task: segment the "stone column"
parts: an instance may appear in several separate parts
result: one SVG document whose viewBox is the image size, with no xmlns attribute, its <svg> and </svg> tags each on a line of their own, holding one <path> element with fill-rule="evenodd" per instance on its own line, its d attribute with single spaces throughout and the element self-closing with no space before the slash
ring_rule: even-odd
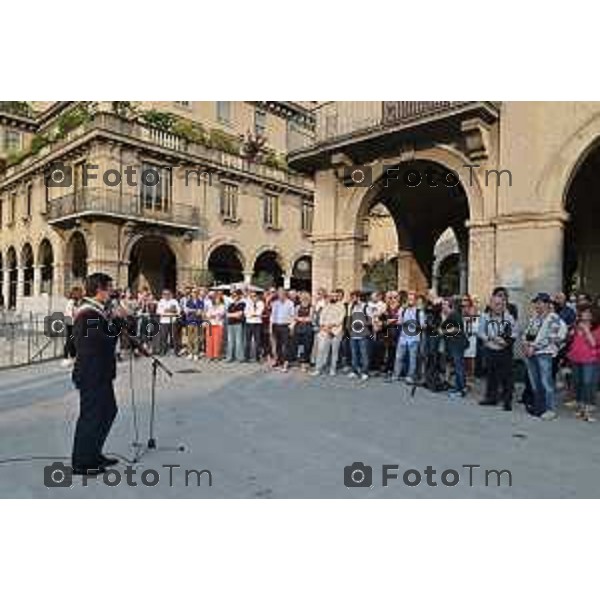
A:
<svg viewBox="0 0 600 600">
<path fill-rule="evenodd" d="M 24 274 L 25 270 L 22 266 L 18 266 L 17 271 L 17 289 L 16 300 L 17 310 L 22 308 L 24 293 Z"/>
<path fill-rule="evenodd" d="M 291 286 L 291 276 L 287 274 L 284 273 L 283 276 L 283 285 L 284 289 L 289 290 Z"/>
<path fill-rule="evenodd" d="M 253 271 L 245 271 L 243 273 L 244 279 L 242 280 L 245 282 L 243 283 L 248 285 L 252 283 Z"/>
<path fill-rule="evenodd" d="M 66 279 L 66 275 L 67 265 L 63 262 L 55 262 L 53 266 L 53 271 L 52 292 L 53 296 L 62 298 L 65 294 Z"/>
<path fill-rule="evenodd" d="M 491 293 L 496 283 L 496 234 L 495 227 L 489 223 L 469 223 L 468 280 L 468 290 L 470 294 L 475 295 L 484 301 Z"/>
<path fill-rule="evenodd" d="M 34 268 L 33 292 L 33 296 L 36 298 L 40 297 L 41 293 L 42 265 L 35 265 Z"/>
<path fill-rule="evenodd" d="M 185 265 L 181 265 L 177 264 L 177 285 L 180 289 L 188 285 L 193 285 L 194 281 L 194 272 L 193 268 Z"/>
<path fill-rule="evenodd" d="M 467 293 L 468 289 L 468 272 L 469 268 L 468 261 L 461 251 L 459 261 L 459 294 L 463 295 Z"/>
<path fill-rule="evenodd" d="M 343 289 L 347 292 L 362 287 L 362 244 L 363 240 L 353 235 L 347 235 L 345 236 L 340 236 L 336 244 L 335 259 L 335 276 L 334 287 L 338 287 Z"/>
<path fill-rule="evenodd" d="M 8 308 L 8 303 L 10 287 L 10 271 L 6 266 L 2 273 L 2 294 L 4 301 L 4 308 Z"/>
<path fill-rule="evenodd" d="M 427 279 L 412 251 L 407 249 L 399 250 L 398 255 L 397 264 L 398 290 L 403 290 L 407 291 L 411 290 L 420 293 L 425 292 L 429 287 Z"/>
<path fill-rule="evenodd" d="M 411 277 L 413 256 L 411 250 L 399 250 L 397 261 L 397 286 L 399 290 L 409 290 L 411 287 Z"/>
<path fill-rule="evenodd" d="M 547 213 L 545 214 L 517 214 L 499 218 L 497 226 L 497 267 L 498 285 L 504 285 L 510 290 L 512 298 L 520 305 L 527 306 L 529 298 L 539 291 L 545 291 L 551 294 L 561 290 L 563 285 L 563 243 L 564 223 L 568 215 L 561 213 Z"/>
<path fill-rule="evenodd" d="M 335 256 L 336 242 L 329 237 L 317 238 L 313 237 L 313 262 L 312 266 L 313 288 L 316 290 L 323 287 L 327 290 L 331 290 L 335 284 L 335 267 L 336 261 Z"/>
<path fill-rule="evenodd" d="M 103 222 L 94 222 L 87 233 L 86 238 L 88 256 L 87 263 L 87 271 L 88 275 L 97 272 L 102 272 L 107 274 L 112 277 L 117 286 L 120 281 L 121 267 L 119 254 L 121 242 L 119 227 L 113 223 Z"/>
<path fill-rule="evenodd" d="M 329 290 L 336 286 L 337 257 L 336 259 L 338 233 L 337 214 L 337 181 L 335 173 L 333 169 L 325 171 L 318 171 L 315 175 L 315 195 L 313 229 L 311 237 L 313 244 L 313 285 L 315 289 L 322 288 Z"/>
</svg>

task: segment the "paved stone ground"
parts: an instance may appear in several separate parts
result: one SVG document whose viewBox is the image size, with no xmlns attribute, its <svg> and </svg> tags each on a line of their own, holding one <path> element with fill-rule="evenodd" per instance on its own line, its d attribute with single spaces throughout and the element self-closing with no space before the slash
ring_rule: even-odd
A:
<svg viewBox="0 0 600 600">
<path fill-rule="evenodd" d="M 566 410 L 556 422 L 544 422 L 528 417 L 519 405 L 513 413 L 476 406 L 475 400 L 453 401 L 419 388 L 413 398 L 404 384 L 387 385 L 375 378 L 360 384 L 344 376 L 312 378 L 296 370 L 284 375 L 253 364 L 237 365 L 194 363 L 171 357 L 166 362 L 177 372 L 171 383 L 159 376 L 156 434 L 160 449 L 147 453 L 135 467 L 137 487 L 126 485 L 124 474 L 119 485 L 111 488 L 100 479 L 83 487 L 80 477 L 75 477 L 71 488 L 47 488 L 44 484 L 44 467 L 50 459 L 0 465 L 0 497 L 83 498 L 193 498 L 425 498 L 600 497 L 600 423 L 580 423 Z M 77 413 L 77 395 L 70 382 L 69 373 L 55 362 L 0 372 L 0 458 L 35 456 L 68 457 Z M 128 391 L 128 362 L 120 365 L 118 383 L 119 413 L 106 449 L 131 458 L 132 414 Z M 148 362 L 139 358 L 134 366 L 141 437 L 146 440 L 149 410 Z M 343 479 L 344 467 L 358 460 L 373 467 L 373 488 L 346 489 Z M 436 471 L 437 487 L 428 486 L 423 473 L 421 485 L 411 488 L 402 483 L 402 474 L 409 469 L 423 470 L 430 464 Z M 382 487 L 381 464 L 398 464 L 399 479 Z M 499 488 L 492 474 L 486 487 L 484 469 L 509 469 L 512 474 L 512 488 L 505 474 Z M 154 487 L 144 486 L 139 478 L 144 469 L 157 469 L 161 481 Z M 457 469 L 461 481 L 454 487 L 444 486 L 439 476 L 444 469 Z M 208 474 L 202 476 L 199 488 L 193 475 L 186 487 L 184 469 L 211 470 L 212 486 L 208 486 Z M 473 471 L 473 486 L 469 486 L 469 473 L 464 464 L 482 465 Z M 168 464 L 180 464 L 181 468 L 173 468 L 173 483 L 170 487 Z M 179 444 L 185 445 L 185 452 L 175 451 Z M 124 463 L 117 468 L 123 474 Z"/>
</svg>

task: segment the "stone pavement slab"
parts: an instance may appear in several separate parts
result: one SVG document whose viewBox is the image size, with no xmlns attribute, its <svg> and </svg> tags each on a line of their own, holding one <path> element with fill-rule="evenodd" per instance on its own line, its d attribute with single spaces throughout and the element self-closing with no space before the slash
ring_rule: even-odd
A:
<svg viewBox="0 0 600 600">
<path fill-rule="evenodd" d="M 0 498 L 475 498 L 600 497 L 600 423 L 581 423 L 567 413 L 553 423 L 531 418 L 518 406 L 511 414 L 495 408 L 477 406 L 472 398 L 456 402 L 418 387 L 414 397 L 404 384 L 385 385 L 378 377 L 363 383 L 340 376 L 313 378 L 294 369 L 286 375 L 255 364 L 195 363 L 172 357 L 166 361 L 176 373 L 172 381 L 159 375 L 155 432 L 159 448 L 144 455 L 129 476 L 136 486 L 126 484 L 125 462 L 116 467 L 122 481 L 112 487 L 101 478 L 83 485 L 81 477 L 74 477 L 72 487 L 50 489 L 44 485 L 44 467 L 54 462 L 46 459 L 0 465 Z M 0 373 L 0 459 L 15 457 L 68 457 L 78 411 L 77 394 L 70 382 L 70 373 L 53 362 Z M 121 363 L 117 383 L 119 413 L 107 444 L 107 451 L 133 458 L 133 415 L 129 393 L 129 362 Z M 140 358 L 132 364 L 140 441 L 148 439 L 150 384 L 148 362 Z M 344 484 L 344 468 L 357 461 L 372 467 L 372 486 L 347 488 Z M 159 473 L 158 485 L 143 485 L 141 472 L 152 469 Z M 405 471 L 418 470 L 422 481 L 413 487 L 403 482 Z M 485 483 L 485 470 L 510 470 L 513 484 L 508 486 L 508 473 L 501 475 L 499 487 L 494 472 Z M 382 485 L 383 464 L 394 465 L 388 485 Z M 437 485 L 428 485 L 425 470 L 429 465 L 437 472 L 429 476 Z M 453 483 L 457 471 L 458 484 L 445 486 L 440 477 L 447 469 L 446 482 Z M 147 472 L 147 483 L 153 483 L 155 475 Z M 408 482 L 414 482 L 417 475 L 408 473 Z M 186 483 L 185 469 L 192 471 Z"/>
</svg>

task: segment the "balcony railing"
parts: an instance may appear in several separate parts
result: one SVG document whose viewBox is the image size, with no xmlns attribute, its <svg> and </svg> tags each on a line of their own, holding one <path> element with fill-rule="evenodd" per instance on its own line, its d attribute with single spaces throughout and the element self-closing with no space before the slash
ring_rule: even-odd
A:
<svg viewBox="0 0 600 600">
<path fill-rule="evenodd" d="M 314 138 L 298 140 L 299 144 L 290 150 L 291 156 L 332 144 L 345 141 L 371 132 L 376 133 L 390 129 L 413 125 L 451 116 L 468 110 L 480 108 L 484 110 L 496 111 L 497 107 L 492 102 L 466 101 L 386 101 L 380 102 L 373 101 L 369 102 L 330 102 L 322 105 L 316 109 L 316 134 Z"/>
<path fill-rule="evenodd" d="M 38 160 L 73 143 L 77 139 L 89 133 L 100 130 L 109 135 L 124 136 L 138 142 L 160 147 L 172 152 L 185 153 L 201 165 L 209 168 L 231 170 L 258 178 L 277 181 L 283 184 L 301 188 L 306 188 L 306 180 L 304 176 L 266 165 L 248 160 L 243 157 L 187 140 L 186 138 L 137 122 L 124 119 L 113 113 L 96 113 L 90 121 L 69 132 L 67 136 L 43 147 L 37 154 L 28 156 L 18 164 L 7 168 L 3 175 L 7 178 Z"/>
<path fill-rule="evenodd" d="M 136 221 L 148 224 L 166 225 L 189 230 L 200 228 L 200 210 L 194 206 L 170 202 L 166 206 L 160 207 L 150 199 L 146 199 L 138 194 L 121 195 L 116 192 L 87 188 L 78 192 L 65 195 L 50 201 L 47 212 L 48 222 L 53 225 L 68 224 L 74 219 L 88 216 L 119 220 Z"/>
<path fill-rule="evenodd" d="M 21 101 L 0 101 L 0 113 L 4 113 L 6 114 L 20 117 L 31 118 L 35 115 L 31 107 L 27 102 Z"/>
</svg>

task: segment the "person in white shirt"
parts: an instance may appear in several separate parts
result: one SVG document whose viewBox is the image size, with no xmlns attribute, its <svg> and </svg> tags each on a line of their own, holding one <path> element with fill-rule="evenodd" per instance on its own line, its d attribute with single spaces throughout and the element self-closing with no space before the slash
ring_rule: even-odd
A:
<svg viewBox="0 0 600 600">
<path fill-rule="evenodd" d="M 290 337 L 290 328 L 294 322 L 295 314 L 295 308 L 293 302 L 288 298 L 287 293 L 282 287 L 277 291 L 277 298 L 271 303 L 271 330 L 274 338 L 275 348 L 275 360 L 273 364 L 274 367 L 281 366 L 284 373 L 288 368 L 288 364 Z"/>
<path fill-rule="evenodd" d="M 212 296 L 209 307 L 207 308 L 206 315 L 209 321 L 209 325 L 206 329 L 205 342 L 206 340 L 206 357 L 210 360 L 218 360 L 222 358 L 224 324 L 226 311 L 222 291 L 215 291 Z"/>
<path fill-rule="evenodd" d="M 261 357 L 262 341 L 263 311 L 264 313 L 265 304 L 256 291 L 251 291 L 247 296 L 245 300 L 245 308 L 244 312 L 245 316 L 246 358 L 252 360 L 260 361 Z"/>
<path fill-rule="evenodd" d="M 417 366 L 418 354 L 421 337 L 421 332 L 425 325 L 425 318 L 424 311 L 417 304 L 417 297 L 415 291 L 409 291 L 407 298 L 407 305 L 402 309 L 399 324 L 401 328 L 398 339 L 393 377 L 393 379 L 400 380 L 404 364 L 405 355 L 408 355 L 408 371 L 405 380 L 410 385 L 414 384 L 417 372 Z"/>
<path fill-rule="evenodd" d="M 161 299 L 158 303 L 157 310 L 157 314 L 159 318 L 160 332 L 160 354 L 166 355 L 170 347 L 175 348 L 175 322 L 181 312 L 181 308 L 179 303 L 172 295 L 169 289 L 163 290 Z"/>
</svg>

